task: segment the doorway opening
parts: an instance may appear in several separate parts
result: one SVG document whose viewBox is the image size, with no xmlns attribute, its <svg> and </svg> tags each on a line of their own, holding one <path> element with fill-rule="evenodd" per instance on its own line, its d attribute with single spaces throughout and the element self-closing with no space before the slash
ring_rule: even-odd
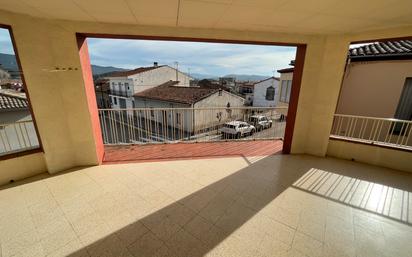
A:
<svg viewBox="0 0 412 257">
<path fill-rule="evenodd" d="M 251 147 L 258 154 L 290 153 L 290 149 L 305 52 L 305 45 L 282 44 L 263 42 L 254 42 L 196 39 L 128 36 L 121 37 L 108 35 L 78 34 L 79 46 L 87 44 L 96 98 L 102 140 L 105 146 L 105 162 L 148 160 L 157 159 L 166 156 L 170 159 L 251 154 Z M 195 147 L 190 143 L 202 143 Z M 270 145 L 264 145 L 265 141 L 270 141 Z"/>
</svg>

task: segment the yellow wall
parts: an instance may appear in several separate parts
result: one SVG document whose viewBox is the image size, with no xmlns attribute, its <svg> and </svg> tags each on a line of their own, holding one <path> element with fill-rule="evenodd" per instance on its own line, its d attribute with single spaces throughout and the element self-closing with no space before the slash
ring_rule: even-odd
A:
<svg viewBox="0 0 412 257">
<path fill-rule="evenodd" d="M 5 184 L 12 180 L 17 180 L 33 176 L 42 173 L 46 172 L 46 164 L 44 158 L 44 153 L 37 153 L 15 158 L 0 161 L 0 185 Z"/>
<path fill-rule="evenodd" d="M 356 143 L 352 143 L 338 140 L 334 140 L 330 139 L 326 155 L 349 160 L 354 159 L 355 161 L 362 162 L 379 166 L 405 171 L 412 172 L 412 153 L 410 152 L 402 151 L 369 145 Z"/>
<path fill-rule="evenodd" d="M 336 113 L 343 114 L 353 115 L 374 117 L 393 118 L 395 114 L 405 82 L 406 77 L 412 77 L 412 60 L 390 60 L 387 61 L 352 62 L 347 66 L 343 82 Z"/>
<path fill-rule="evenodd" d="M 230 30 L 219 30 L 192 28 L 160 27 L 90 22 L 61 21 L 41 19 L 0 11 L 0 23 L 12 25 L 13 29 L 35 116 L 44 148 L 44 158 L 47 170 L 52 173 L 76 166 L 98 164 L 92 127 L 82 75 L 80 69 L 80 61 L 75 36 L 75 32 L 133 35 L 141 35 L 228 39 L 276 42 L 307 43 L 306 58 L 292 146 L 292 153 L 305 153 L 324 156 L 328 147 L 330 130 L 340 87 L 349 42 L 354 38 L 360 39 L 360 35 L 331 36 Z M 390 36 L 403 36 L 412 34 L 411 27 L 369 33 L 363 39 Z M 34 160 L 27 160 L 15 169 L 23 170 L 32 166 Z M 55 67 L 64 68 L 77 68 L 77 70 L 54 72 Z M 5 161 L 0 161 L 0 171 L 5 170 Z M 4 173 L 14 173 L 19 172 L 8 170 Z"/>
</svg>

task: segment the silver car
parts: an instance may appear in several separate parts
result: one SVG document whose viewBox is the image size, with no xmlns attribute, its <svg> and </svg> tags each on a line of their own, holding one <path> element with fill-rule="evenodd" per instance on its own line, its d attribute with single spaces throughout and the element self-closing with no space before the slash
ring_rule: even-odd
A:
<svg viewBox="0 0 412 257">
<path fill-rule="evenodd" d="M 256 132 L 256 128 L 252 125 L 242 121 L 230 121 L 232 122 L 225 123 L 221 129 L 219 130 L 223 136 L 230 136 L 238 138 L 240 138 L 246 135 L 252 135 Z"/>
<path fill-rule="evenodd" d="M 261 115 L 254 115 L 249 118 L 249 123 L 254 126 L 255 126 L 256 130 L 259 131 L 267 128 L 271 128 L 272 126 L 272 120 L 265 116 Z"/>
</svg>

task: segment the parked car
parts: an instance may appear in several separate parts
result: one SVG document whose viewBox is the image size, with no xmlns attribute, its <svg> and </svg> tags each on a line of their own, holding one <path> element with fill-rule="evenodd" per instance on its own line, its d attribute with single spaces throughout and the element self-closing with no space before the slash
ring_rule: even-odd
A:
<svg viewBox="0 0 412 257">
<path fill-rule="evenodd" d="M 256 128 L 252 125 L 242 121 L 232 121 L 224 124 L 222 128 L 219 130 L 223 136 L 234 136 L 237 138 L 239 138 L 246 135 L 252 135 L 256 132 Z"/>
<path fill-rule="evenodd" d="M 249 123 L 255 127 L 257 131 L 259 131 L 267 128 L 271 128 L 272 126 L 272 120 L 267 117 L 263 115 L 254 115 L 249 118 Z"/>
</svg>

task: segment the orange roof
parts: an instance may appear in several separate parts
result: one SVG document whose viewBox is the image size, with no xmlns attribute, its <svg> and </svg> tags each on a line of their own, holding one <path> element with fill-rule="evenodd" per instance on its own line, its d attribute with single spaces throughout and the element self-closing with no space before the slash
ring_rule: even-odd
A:
<svg viewBox="0 0 412 257">
<path fill-rule="evenodd" d="M 170 81 L 156 87 L 145 90 L 134 95 L 135 97 L 144 98 L 169 102 L 173 102 L 185 104 L 192 104 L 197 102 L 220 90 L 218 89 L 205 88 L 197 87 L 191 87 L 175 86 L 180 82 L 176 81 Z"/>
</svg>

